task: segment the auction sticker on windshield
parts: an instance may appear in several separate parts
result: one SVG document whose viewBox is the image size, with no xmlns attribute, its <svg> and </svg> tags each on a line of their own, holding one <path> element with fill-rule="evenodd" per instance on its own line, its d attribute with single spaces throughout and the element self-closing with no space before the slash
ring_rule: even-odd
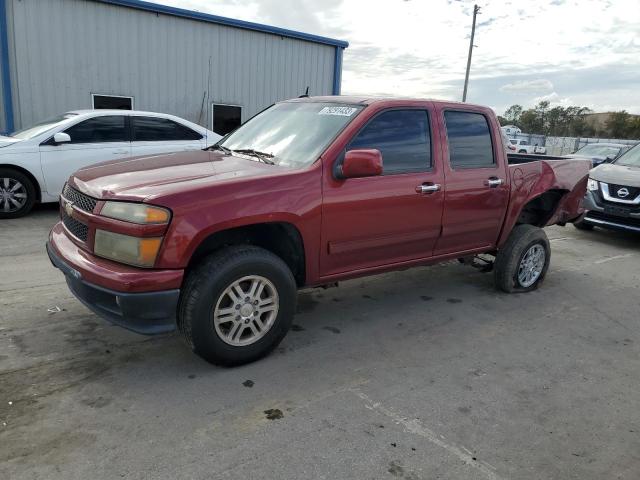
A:
<svg viewBox="0 0 640 480">
<path fill-rule="evenodd" d="M 357 111 L 357 108 L 352 107 L 338 106 L 327 106 L 318 112 L 319 115 L 331 115 L 346 116 L 350 116 Z"/>
</svg>

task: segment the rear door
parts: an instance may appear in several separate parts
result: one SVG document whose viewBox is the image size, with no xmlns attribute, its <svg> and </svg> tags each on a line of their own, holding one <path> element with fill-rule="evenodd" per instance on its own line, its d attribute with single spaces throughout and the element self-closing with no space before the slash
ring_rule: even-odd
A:
<svg viewBox="0 0 640 480">
<path fill-rule="evenodd" d="M 509 188 L 504 155 L 498 155 L 498 151 L 502 146 L 498 124 L 482 110 L 462 110 L 440 107 L 438 116 L 442 124 L 444 170 L 446 181 L 446 190 L 442 223 L 442 234 L 435 248 L 436 255 L 458 252 L 489 247 L 496 244 L 503 222 L 509 198 Z"/>
<path fill-rule="evenodd" d="M 205 147 L 203 135 L 187 126 L 167 118 L 147 116 L 136 116 L 131 116 L 132 128 L 132 155 L 134 156 L 166 153 L 189 150 L 197 150 Z"/>
<path fill-rule="evenodd" d="M 356 149 L 378 149 L 383 156 L 383 176 L 339 180 L 325 173 L 323 195 L 321 269 L 322 276 L 430 257 L 439 235 L 443 204 L 443 172 L 437 159 L 438 141 L 432 142 L 432 117 L 430 109 L 424 108 L 398 108 L 383 110 L 375 114 L 349 141 L 345 151 Z M 438 187 L 435 191 L 421 192 L 422 185 Z"/>
<path fill-rule="evenodd" d="M 84 120 L 64 130 L 70 137 L 70 142 L 57 145 L 50 139 L 40 145 L 40 159 L 47 192 L 52 195 L 56 196 L 60 194 L 64 184 L 72 173 L 79 169 L 96 163 L 130 156 L 131 150 L 128 121 L 128 117 L 123 115 L 103 115 Z"/>
</svg>

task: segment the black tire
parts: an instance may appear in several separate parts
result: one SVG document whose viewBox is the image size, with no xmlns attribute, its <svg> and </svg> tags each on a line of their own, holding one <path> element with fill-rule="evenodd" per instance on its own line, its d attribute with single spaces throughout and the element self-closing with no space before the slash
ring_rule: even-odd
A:
<svg viewBox="0 0 640 480">
<path fill-rule="evenodd" d="M 231 246 L 223 249 L 207 257 L 188 275 L 182 291 L 178 314 L 178 327 L 186 342 L 195 353 L 211 363 L 223 366 L 237 366 L 257 360 L 269 354 L 282 340 L 291 326 L 296 309 L 297 289 L 295 280 L 290 270 L 283 260 L 267 250 L 252 246 Z M 216 306 L 224 294 L 225 290 L 237 280 L 250 275 L 258 275 L 270 281 L 275 288 L 278 298 L 278 310 L 271 326 L 260 339 L 246 346 L 231 345 L 222 339 L 214 326 L 213 318 Z"/>
<path fill-rule="evenodd" d="M 527 154 L 527 151 L 525 150 L 521 150 L 517 153 L 522 154 Z"/>
<path fill-rule="evenodd" d="M 593 230 L 594 226 L 583 221 L 577 221 L 579 222 L 574 222 L 573 224 L 576 229 L 587 231 Z"/>
<path fill-rule="evenodd" d="M 31 180 L 26 175 L 19 171 L 11 168 L 0 168 L 0 188 L 4 187 L 2 179 L 8 179 L 19 182 L 24 188 L 23 190 L 26 194 L 26 202 L 18 209 L 14 211 L 3 211 L 4 204 L 2 194 L 0 191 L 0 219 L 5 219 L 18 218 L 27 215 L 31 210 L 36 202 L 37 195 L 35 186 Z"/>
<path fill-rule="evenodd" d="M 518 225 L 513 229 L 504 246 L 499 250 L 495 260 L 494 269 L 495 283 L 497 288 L 507 293 L 524 292 L 530 291 L 536 289 L 544 279 L 549 266 L 550 258 L 550 244 L 546 235 L 543 229 L 530 225 Z M 525 286 L 520 281 L 518 277 L 519 269 L 521 263 L 526 253 L 536 244 L 540 245 L 544 248 L 545 256 L 543 268 L 540 274 L 533 284 Z"/>
</svg>

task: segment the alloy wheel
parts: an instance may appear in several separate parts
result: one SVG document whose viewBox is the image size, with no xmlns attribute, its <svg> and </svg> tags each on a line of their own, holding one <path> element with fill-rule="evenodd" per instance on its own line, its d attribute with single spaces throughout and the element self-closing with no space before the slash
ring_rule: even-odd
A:
<svg viewBox="0 0 640 480">
<path fill-rule="evenodd" d="M 540 244 L 535 244 L 528 249 L 522 258 L 518 270 L 518 280 L 521 286 L 525 288 L 529 287 L 535 283 L 542 274 L 546 260 L 546 253 L 544 247 Z"/>
<path fill-rule="evenodd" d="M 24 207 L 27 202 L 28 196 L 26 187 L 20 182 L 14 178 L 8 177 L 2 177 L 0 180 L 0 210 L 4 213 L 12 213 L 18 211 Z"/>
<path fill-rule="evenodd" d="M 256 275 L 249 275 L 241 278 L 231 283 L 219 297 L 213 312 L 213 321 L 215 330 L 222 341 L 233 346 L 245 346 L 255 343 L 266 335 L 273 325 L 278 314 L 279 304 L 277 289 L 271 281 L 264 277 Z"/>
</svg>

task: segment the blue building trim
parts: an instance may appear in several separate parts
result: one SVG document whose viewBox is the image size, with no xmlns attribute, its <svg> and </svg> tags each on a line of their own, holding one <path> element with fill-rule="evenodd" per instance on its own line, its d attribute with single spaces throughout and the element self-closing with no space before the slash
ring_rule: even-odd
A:
<svg viewBox="0 0 640 480">
<path fill-rule="evenodd" d="M 134 8 L 155 13 L 159 13 L 197 20 L 266 33 L 338 47 L 344 48 L 348 48 L 348 42 L 286 29 L 257 23 L 238 20 L 220 16 L 208 14 L 190 10 L 167 6 L 140 0 L 96 0 L 104 3 Z"/>
<path fill-rule="evenodd" d="M 7 21 L 7 13 L 6 0 L 0 0 L 0 66 L 3 95 L 3 105 L 5 113 L 5 132 L 0 132 L 6 134 L 14 131 L 14 118 L 12 94 L 9 57 L 9 47 Z"/>
<path fill-rule="evenodd" d="M 344 49 L 340 47 L 336 47 L 335 50 L 334 73 L 333 86 L 333 95 L 340 95 L 341 89 L 342 64 L 342 62 Z"/>
</svg>

